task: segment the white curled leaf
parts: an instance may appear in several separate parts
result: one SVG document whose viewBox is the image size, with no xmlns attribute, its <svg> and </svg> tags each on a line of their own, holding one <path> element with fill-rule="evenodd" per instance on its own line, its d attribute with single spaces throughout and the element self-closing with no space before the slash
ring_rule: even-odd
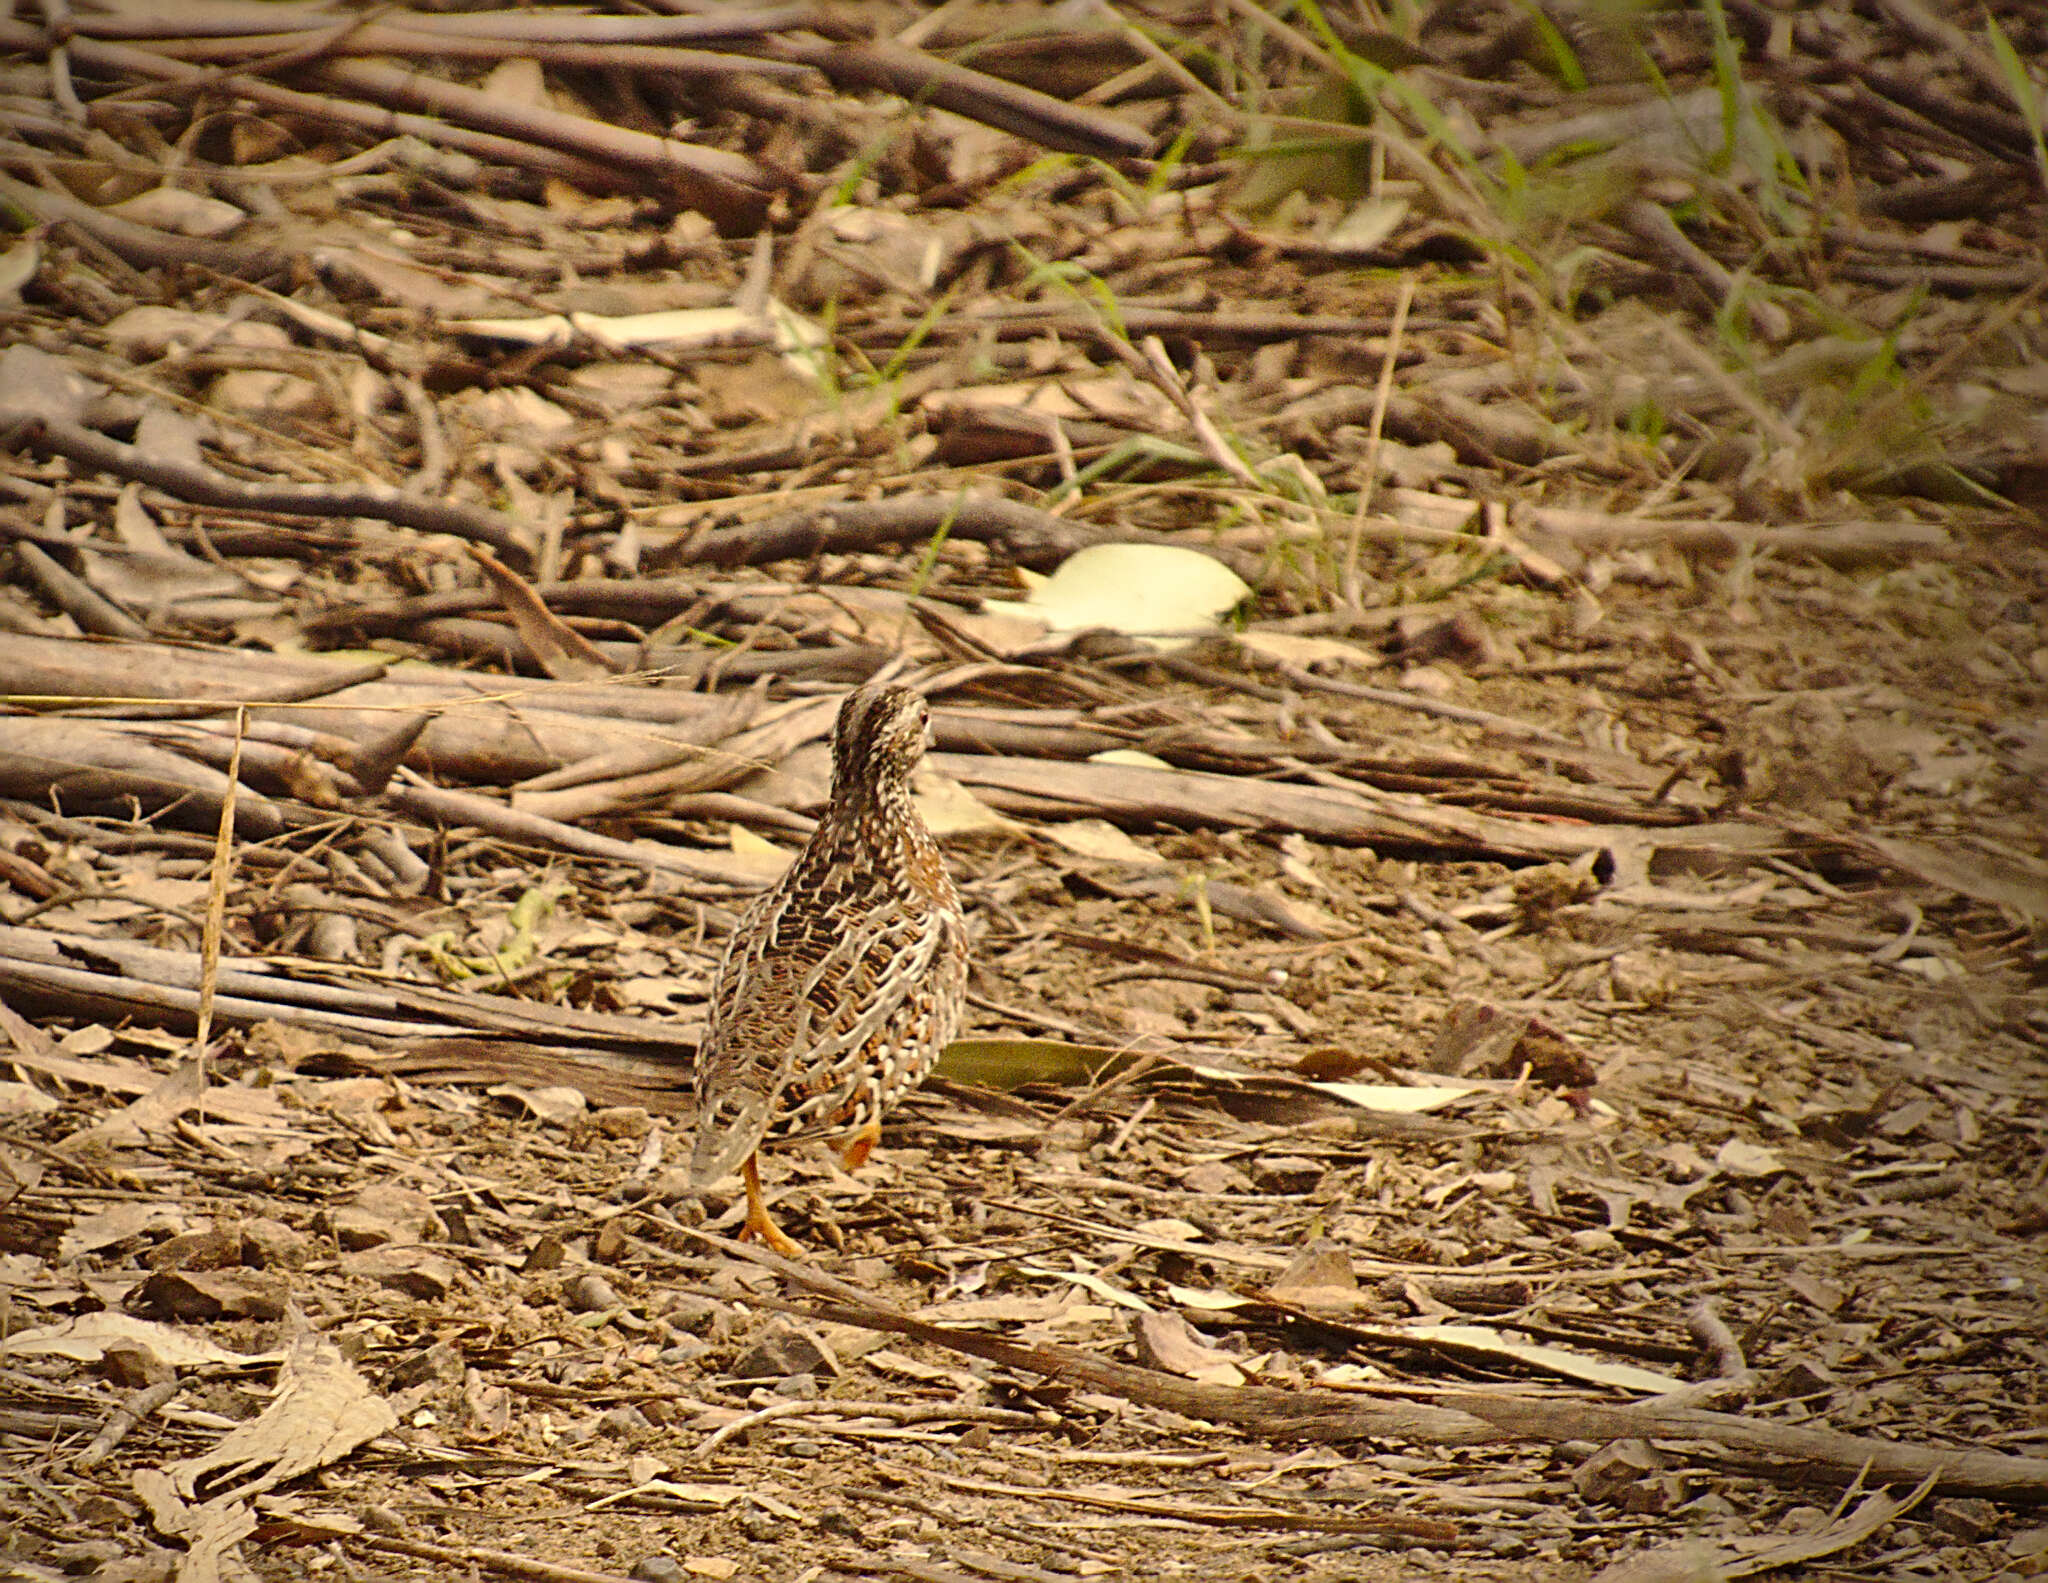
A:
<svg viewBox="0 0 2048 1583">
<path fill-rule="evenodd" d="M 1164 651 L 1184 647 L 1195 639 L 1219 631 L 1224 617 L 1252 594 L 1252 590 L 1226 566 L 1206 553 L 1178 546 L 1150 544 L 1102 544 L 1077 551 L 1021 601 L 985 601 L 984 610 L 1038 619 L 1053 634 L 1106 628 Z"/>
</svg>

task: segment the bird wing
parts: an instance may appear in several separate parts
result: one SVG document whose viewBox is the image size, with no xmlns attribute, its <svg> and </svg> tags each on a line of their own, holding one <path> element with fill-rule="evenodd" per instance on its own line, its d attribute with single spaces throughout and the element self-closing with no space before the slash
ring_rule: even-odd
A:
<svg viewBox="0 0 2048 1583">
<path fill-rule="evenodd" d="M 895 894 L 839 898 L 845 905 L 791 907 L 788 896 L 772 892 L 761 899 L 736 931 L 719 971 L 696 1073 L 698 1111 L 691 1175 L 700 1181 L 714 1180 L 737 1166 L 759 1143 L 776 1116 L 777 1101 L 794 1085 L 806 1090 L 782 1114 L 787 1122 L 839 1107 L 858 1090 L 856 1063 L 878 1033 L 901 1011 L 959 931 L 959 921 L 947 907 L 905 907 Z"/>
</svg>

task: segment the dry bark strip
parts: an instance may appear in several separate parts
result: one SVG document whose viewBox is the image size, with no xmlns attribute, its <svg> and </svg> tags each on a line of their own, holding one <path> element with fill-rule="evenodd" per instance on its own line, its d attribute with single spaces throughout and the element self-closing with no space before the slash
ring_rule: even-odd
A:
<svg viewBox="0 0 2048 1583">
<path fill-rule="evenodd" d="M 378 1039 L 410 1039 L 471 1033 L 531 1039 L 586 1050 L 621 1051 L 672 1064 L 680 1081 L 694 1055 L 697 1029 L 675 1021 L 584 1011 L 533 1001 L 398 982 L 375 985 L 320 981 L 263 958 L 225 957 L 217 970 L 216 1022 L 239 1025 L 274 1020 Z M 196 953 L 152 947 L 131 941 L 0 925 L 0 988 L 11 998 L 59 1000 L 157 1024 L 189 1027 L 198 1005 L 200 966 Z"/>
<path fill-rule="evenodd" d="M 1161 824 L 1185 828 L 1239 827 L 1301 833 L 1336 844 L 1494 859 L 1568 861 L 1595 852 L 1639 851 L 1647 846 L 1753 854 L 1785 847 L 1783 835 L 1766 827 L 1723 823 L 1649 830 L 1633 826 L 1512 820 L 1365 787 L 1341 788 L 1125 765 L 942 753 L 931 756 L 935 770 L 989 793 L 985 800 L 1002 811 L 1066 817 L 1093 815 L 1122 824 Z"/>
<path fill-rule="evenodd" d="M 816 1318 L 899 1334 L 1027 1372 L 1104 1390 L 1138 1403 L 1240 1428 L 1251 1435 L 1324 1441 L 1402 1439 L 1440 1445 L 1478 1444 L 1509 1437 L 1547 1442 L 1647 1438 L 1708 1442 L 1738 1460 L 1767 1459 L 1761 1471 L 1795 1482 L 1813 1478 L 1825 1482 L 1933 1483 L 1935 1492 L 2027 1504 L 2048 1503 L 2048 1460 L 1889 1441 L 1717 1412 L 1662 1407 L 1654 1400 L 1623 1406 L 1590 1401 L 1525 1398 L 1490 1392 L 1443 1397 L 1441 1406 L 1380 1402 L 1347 1392 L 1205 1385 L 1054 1343 L 1025 1343 L 921 1320 L 832 1275 L 763 1250 L 690 1228 L 689 1236 L 775 1272 L 828 1300 L 822 1305 L 783 1304 L 758 1295 L 750 1299 Z"/>
<path fill-rule="evenodd" d="M 386 673 L 382 665 L 190 645 L 96 641 L 0 632 L 0 696 L 39 707 L 74 698 L 82 705 L 65 713 L 136 720 L 169 720 L 223 714 L 245 703 L 259 725 L 314 725 L 324 734 L 354 743 L 359 758 L 345 766 L 371 789 L 389 775 L 388 754 L 401 750 L 413 768 L 449 779 L 486 784 L 516 784 L 581 765 L 629 761 L 637 769 L 710 747 L 748 727 L 757 702 L 748 695 L 712 695 L 675 688 L 606 683 L 533 685 L 515 679 L 416 665 Z M 363 773 L 370 762 L 384 766 L 379 777 Z"/>
</svg>

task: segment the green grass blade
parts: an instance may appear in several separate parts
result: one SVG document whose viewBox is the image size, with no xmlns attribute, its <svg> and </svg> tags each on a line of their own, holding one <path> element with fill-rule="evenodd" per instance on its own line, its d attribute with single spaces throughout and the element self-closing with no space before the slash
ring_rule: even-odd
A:
<svg viewBox="0 0 2048 1583">
<path fill-rule="evenodd" d="M 2033 81 L 2017 51 L 1995 17 L 1986 11 L 1986 23 L 1991 51 L 2030 130 L 2044 190 L 2048 190 L 2048 138 L 2044 138 L 2043 92 Z"/>
</svg>

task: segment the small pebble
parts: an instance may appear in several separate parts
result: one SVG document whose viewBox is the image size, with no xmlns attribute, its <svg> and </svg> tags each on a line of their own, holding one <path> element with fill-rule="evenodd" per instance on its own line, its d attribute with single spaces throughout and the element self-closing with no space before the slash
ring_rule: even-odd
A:
<svg viewBox="0 0 2048 1583">
<path fill-rule="evenodd" d="M 569 1282 L 565 1295 L 570 1307 L 578 1312 L 600 1312 L 623 1306 L 622 1300 L 615 1289 L 604 1277 L 596 1274 L 585 1274 Z"/>
<path fill-rule="evenodd" d="M 686 1576 L 684 1568 L 672 1557 L 665 1554 L 658 1554 L 644 1558 L 633 1567 L 628 1576 L 637 1583 L 684 1583 Z"/>
<path fill-rule="evenodd" d="M 673 1328 L 698 1333 L 709 1331 L 728 1311 L 725 1306 L 713 1300 L 691 1294 L 673 1294 L 662 1303 L 659 1317 Z"/>
</svg>

